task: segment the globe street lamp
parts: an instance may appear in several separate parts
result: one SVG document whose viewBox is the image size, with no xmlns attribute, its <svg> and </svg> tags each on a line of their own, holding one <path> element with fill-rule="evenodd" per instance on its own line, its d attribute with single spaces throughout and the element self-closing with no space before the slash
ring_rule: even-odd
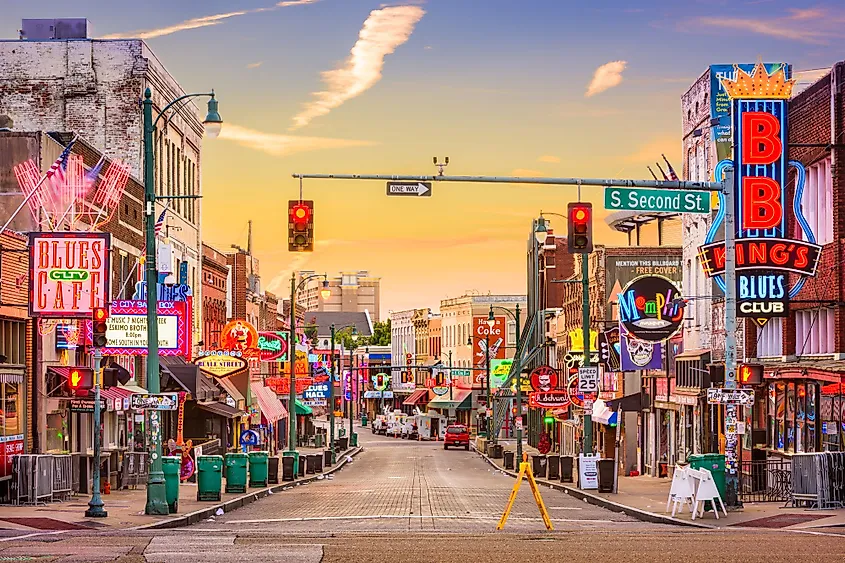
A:
<svg viewBox="0 0 845 563">
<path fill-rule="evenodd" d="M 346 325 L 337 329 L 333 323 L 330 327 L 331 333 L 330 371 L 329 398 L 330 445 L 332 465 L 336 464 L 336 454 L 334 445 L 335 439 L 335 426 L 334 403 L 334 385 L 336 369 L 335 360 L 335 352 L 336 332 L 352 327 L 353 333 L 357 333 L 357 328 L 353 325 Z"/>
<path fill-rule="evenodd" d="M 209 138 L 215 138 L 220 133 L 222 122 L 214 92 L 187 94 L 179 97 L 168 103 L 153 120 L 153 105 L 151 89 L 146 88 L 142 102 L 143 110 L 144 187 L 145 241 L 146 246 L 145 266 L 147 317 L 147 349 L 146 376 L 148 391 L 152 394 L 160 393 L 159 350 L 157 309 L 157 289 L 158 275 L 156 263 L 156 241 L 155 232 L 156 214 L 155 203 L 158 198 L 155 192 L 155 181 L 154 136 L 156 124 L 175 104 L 193 97 L 210 97 L 208 104 L 208 112 L 204 122 L 205 131 Z M 149 515 L 166 515 L 170 512 L 166 501 L 165 482 L 161 454 L 161 426 L 159 413 L 154 410 L 150 412 L 150 434 L 152 441 L 151 462 L 148 475 L 145 513 Z M 190 195 L 182 196 L 162 196 L 163 199 L 194 199 L 202 196 Z M 91 506 L 91 511 L 102 510 L 102 503 L 98 506 Z"/>
</svg>

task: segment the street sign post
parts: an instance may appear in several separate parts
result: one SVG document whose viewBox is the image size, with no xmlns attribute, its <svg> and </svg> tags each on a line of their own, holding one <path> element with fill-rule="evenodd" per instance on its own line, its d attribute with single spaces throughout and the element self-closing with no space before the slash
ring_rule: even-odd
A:
<svg viewBox="0 0 845 563">
<path fill-rule="evenodd" d="M 708 388 L 707 391 L 707 400 L 708 404 L 727 404 L 749 406 L 754 404 L 755 395 L 753 389 Z"/>
<path fill-rule="evenodd" d="M 578 368 L 578 389 L 579 393 L 598 393 L 599 389 L 599 371 L 597 366 L 591 366 L 589 367 L 582 367 Z"/>
<path fill-rule="evenodd" d="M 432 185 L 430 182 L 398 182 L 390 181 L 386 183 L 386 192 L 388 196 L 402 196 L 431 197 Z"/>
<path fill-rule="evenodd" d="M 605 191 L 605 209 L 613 210 L 652 211 L 657 212 L 706 214 L 710 213 L 710 194 L 703 192 L 694 192 L 679 190 L 651 189 L 619 188 L 607 187 Z"/>
</svg>

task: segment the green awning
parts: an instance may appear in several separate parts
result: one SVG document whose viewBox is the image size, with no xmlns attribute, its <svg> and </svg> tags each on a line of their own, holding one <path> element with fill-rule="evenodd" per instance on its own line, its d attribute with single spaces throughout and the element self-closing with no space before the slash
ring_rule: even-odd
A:
<svg viewBox="0 0 845 563">
<path fill-rule="evenodd" d="M 313 414 L 313 409 L 307 405 L 303 404 L 298 398 L 295 402 L 295 411 L 296 415 L 305 416 Z"/>
</svg>

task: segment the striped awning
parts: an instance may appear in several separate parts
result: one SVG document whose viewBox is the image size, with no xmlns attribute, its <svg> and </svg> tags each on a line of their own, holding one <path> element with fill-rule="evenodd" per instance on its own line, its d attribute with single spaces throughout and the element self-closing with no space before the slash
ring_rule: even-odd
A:
<svg viewBox="0 0 845 563">
<path fill-rule="evenodd" d="M 24 383 L 25 369 L 26 368 L 22 367 L 19 369 L 11 368 L 7 367 L 0 368 L 0 383 L 12 384 L 17 383 Z"/>
<path fill-rule="evenodd" d="M 276 422 L 277 420 L 287 418 L 288 414 L 284 406 L 278 398 L 273 390 L 265 386 L 260 382 L 251 382 L 251 391 L 258 401 L 259 407 L 264 418 L 270 423 Z"/>
<path fill-rule="evenodd" d="M 414 406 L 418 404 L 426 404 L 428 401 L 428 397 L 429 393 L 428 389 L 418 389 L 408 396 L 408 398 L 404 400 L 403 405 L 408 406 Z"/>
</svg>

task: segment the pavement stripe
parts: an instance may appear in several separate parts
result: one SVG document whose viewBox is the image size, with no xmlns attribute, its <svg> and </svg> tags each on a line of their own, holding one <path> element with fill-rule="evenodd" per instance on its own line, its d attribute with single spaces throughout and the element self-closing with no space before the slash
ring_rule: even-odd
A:
<svg viewBox="0 0 845 563">
<path fill-rule="evenodd" d="M 0 542 L 5 542 L 21 540 L 34 537 L 62 534 L 63 534 L 68 532 L 72 530 L 57 530 L 59 531 L 38 532 L 16 536 L 0 538 Z"/>
<path fill-rule="evenodd" d="M 322 521 L 353 520 L 394 519 L 415 519 L 476 520 L 489 521 L 498 521 L 500 516 L 438 515 L 350 515 L 348 516 L 331 516 L 309 517 L 278 518 L 243 520 L 228 520 L 225 524 L 253 524 L 299 522 Z M 572 519 L 558 518 L 551 521 L 574 523 L 612 523 L 612 520 L 592 519 Z M 540 518 L 513 517 L 508 520 L 536 521 Z M 220 532 L 219 528 L 214 530 Z"/>
</svg>

